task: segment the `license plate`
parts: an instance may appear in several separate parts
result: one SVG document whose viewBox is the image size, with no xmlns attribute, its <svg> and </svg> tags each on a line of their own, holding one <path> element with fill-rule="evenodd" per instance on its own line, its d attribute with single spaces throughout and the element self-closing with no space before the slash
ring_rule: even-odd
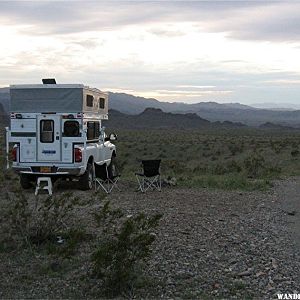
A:
<svg viewBox="0 0 300 300">
<path fill-rule="evenodd" d="M 43 173 L 50 173 L 51 171 L 51 167 L 40 167 L 40 172 Z"/>
</svg>

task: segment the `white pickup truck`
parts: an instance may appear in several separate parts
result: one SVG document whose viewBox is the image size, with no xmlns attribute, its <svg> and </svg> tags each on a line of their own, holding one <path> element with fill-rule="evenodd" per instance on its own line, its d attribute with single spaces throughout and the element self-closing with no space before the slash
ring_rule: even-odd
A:
<svg viewBox="0 0 300 300">
<path fill-rule="evenodd" d="M 116 148 L 112 141 L 116 140 L 116 135 L 112 134 L 107 138 L 101 123 L 102 121 L 108 119 L 108 95 L 98 89 L 90 88 L 80 84 L 58 84 L 17 85 L 10 86 L 11 109 L 10 118 L 10 128 L 7 128 L 7 149 L 11 143 L 13 144 L 12 153 L 12 169 L 19 174 L 21 186 L 25 189 L 30 188 L 32 183 L 40 176 L 51 176 L 54 180 L 59 177 L 64 177 L 79 181 L 80 188 L 84 190 L 92 189 L 93 177 L 98 168 L 102 170 L 106 164 L 108 172 L 113 172 L 115 166 Z"/>
</svg>

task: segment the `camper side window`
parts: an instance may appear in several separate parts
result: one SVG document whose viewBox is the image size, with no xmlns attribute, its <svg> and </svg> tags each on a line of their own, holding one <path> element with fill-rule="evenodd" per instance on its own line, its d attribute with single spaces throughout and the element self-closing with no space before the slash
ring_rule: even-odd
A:
<svg viewBox="0 0 300 300">
<path fill-rule="evenodd" d="M 99 107 L 100 109 L 104 109 L 105 107 L 105 98 L 99 98 Z"/>
<path fill-rule="evenodd" d="M 54 142 L 54 121 L 52 120 L 41 120 L 40 123 L 40 142 L 43 143 L 50 143 Z"/>
<path fill-rule="evenodd" d="M 94 138 L 94 122 L 88 122 L 87 125 L 87 140 L 93 140 Z"/>
<path fill-rule="evenodd" d="M 80 136 L 79 133 L 79 125 L 78 121 L 65 121 L 64 126 L 64 136 L 67 137 L 76 137 Z"/>
<path fill-rule="evenodd" d="M 99 139 L 100 129 L 99 122 L 87 122 L 87 140 L 97 140 Z"/>
<path fill-rule="evenodd" d="M 91 95 L 87 95 L 86 98 L 86 106 L 89 107 L 93 107 L 94 97 Z"/>
<path fill-rule="evenodd" d="M 95 139 L 99 139 L 100 131 L 100 129 L 99 122 L 95 122 Z"/>
</svg>

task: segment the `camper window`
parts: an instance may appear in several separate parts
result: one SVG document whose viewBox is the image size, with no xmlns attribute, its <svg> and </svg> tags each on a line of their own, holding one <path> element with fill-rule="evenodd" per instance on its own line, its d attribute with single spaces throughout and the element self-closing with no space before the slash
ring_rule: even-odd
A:
<svg viewBox="0 0 300 300">
<path fill-rule="evenodd" d="M 78 137 L 79 135 L 79 125 L 78 121 L 65 121 L 64 126 L 64 136 L 67 137 Z"/>
<path fill-rule="evenodd" d="M 87 139 L 90 140 L 94 140 L 99 139 L 100 129 L 99 122 L 88 122 L 87 125 Z"/>
<path fill-rule="evenodd" d="M 93 106 L 94 97 L 91 95 L 87 95 L 86 98 L 86 106 L 90 107 L 94 107 Z"/>
<path fill-rule="evenodd" d="M 103 98 L 99 98 L 99 107 L 100 109 L 104 109 L 105 107 L 105 99 Z"/>
<path fill-rule="evenodd" d="M 54 140 L 54 121 L 52 120 L 41 120 L 40 125 L 40 142 L 43 143 L 52 143 Z"/>
</svg>

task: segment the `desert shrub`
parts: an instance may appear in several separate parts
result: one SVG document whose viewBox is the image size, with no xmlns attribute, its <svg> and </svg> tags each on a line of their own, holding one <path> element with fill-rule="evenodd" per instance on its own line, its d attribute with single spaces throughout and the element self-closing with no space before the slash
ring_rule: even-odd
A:
<svg viewBox="0 0 300 300">
<path fill-rule="evenodd" d="M 186 171 L 186 168 L 185 163 L 182 162 L 177 160 L 166 160 L 165 162 L 164 160 L 164 165 L 167 170 L 171 170 L 172 171 L 176 174 L 178 174 L 182 173 Z"/>
<path fill-rule="evenodd" d="M 208 175 L 198 176 L 193 178 L 185 183 L 187 185 L 191 187 L 195 187 L 208 188 L 226 190 L 245 190 L 249 191 L 254 190 L 264 190 L 270 186 L 270 182 L 267 180 L 250 180 L 246 177 L 239 174 L 228 174 L 224 175 Z"/>
<path fill-rule="evenodd" d="M 57 235 L 63 231 L 68 229 L 66 224 L 72 212 L 74 205 L 78 203 L 78 198 L 74 197 L 69 193 L 65 193 L 59 196 L 49 197 L 45 198 L 35 197 L 31 204 L 22 192 L 15 193 L 15 194 L 13 199 L 8 199 L 14 204 L 10 209 L 8 214 L 9 216 L 10 226 L 12 235 L 19 237 L 27 244 L 34 244 L 39 245 L 48 241 L 55 239 Z"/>
<path fill-rule="evenodd" d="M 277 154 L 279 154 L 281 152 L 282 148 L 282 146 L 278 145 L 277 144 L 274 148 L 274 152 Z"/>
<path fill-rule="evenodd" d="M 208 172 L 208 168 L 207 165 L 203 164 L 199 165 L 196 165 L 194 168 L 193 166 L 191 170 L 193 174 L 206 174 Z"/>
<path fill-rule="evenodd" d="M 227 172 L 226 166 L 222 164 L 216 164 L 216 165 L 212 171 L 213 174 L 220 175 L 226 174 Z"/>
<path fill-rule="evenodd" d="M 298 149 L 293 149 L 291 152 L 291 156 L 294 157 L 295 157 L 299 156 L 300 152 Z"/>
<path fill-rule="evenodd" d="M 228 146 L 228 148 L 232 156 L 234 156 L 238 153 L 242 152 L 243 150 L 243 145 L 241 144 L 230 143 Z"/>
<path fill-rule="evenodd" d="M 204 151 L 202 154 L 203 157 L 206 158 L 207 158 L 213 155 L 212 152 L 208 151 Z"/>
<path fill-rule="evenodd" d="M 219 150 L 216 150 L 215 154 L 216 156 L 220 156 L 222 152 L 220 151 L 222 150 L 217 149 Z"/>
<path fill-rule="evenodd" d="M 96 249 L 92 255 L 93 271 L 94 275 L 102 281 L 104 291 L 106 296 L 113 297 L 123 293 L 129 292 L 143 282 L 143 271 L 144 265 L 151 252 L 151 246 L 155 239 L 154 232 L 159 223 L 161 215 L 147 216 L 142 213 L 135 216 L 125 216 L 123 212 L 118 209 L 111 209 L 108 201 L 103 208 L 95 217 L 101 231 L 98 243 Z"/>
<path fill-rule="evenodd" d="M 241 167 L 235 160 L 232 160 L 225 164 L 224 163 L 222 164 L 220 163 L 216 164 L 212 170 L 212 174 L 218 175 L 222 175 L 230 173 L 237 173 L 241 172 L 242 168 Z"/>
<path fill-rule="evenodd" d="M 277 177 L 282 171 L 282 168 L 277 165 L 272 165 L 274 166 L 267 166 L 264 171 L 263 174 L 264 177 L 271 178 Z"/>
<path fill-rule="evenodd" d="M 263 172 L 265 169 L 265 158 L 256 152 L 253 153 L 244 160 L 244 166 L 248 176 L 252 178 L 256 178 L 260 176 Z"/>
<path fill-rule="evenodd" d="M 45 248 L 48 254 L 59 256 L 63 258 L 69 258 L 76 254 L 76 252 L 80 243 L 84 241 L 90 240 L 94 237 L 90 234 L 87 234 L 84 228 L 70 228 L 69 230 L 63 231 L 59 233 L 60 235 L 55 237 L 55 239 L 50 240 L 46 243 Z"/>
<path fill-rule="evenodd" d="M 285 145 L 278 142 L 272 141 L 271 139 L 270 143 L 271 149 L 277 154 L 279 154 L 280 153 L 282 149 Z"/>
<path fill-rule="evenodd" d="M 230 160 L 232 161 L 228 162 L 227 167 L 227 169 L 229 173 L 233 173 L 237 172 L 238 173 L 242 171 L 242 167 L 234 160 Z"/>
</svg>

